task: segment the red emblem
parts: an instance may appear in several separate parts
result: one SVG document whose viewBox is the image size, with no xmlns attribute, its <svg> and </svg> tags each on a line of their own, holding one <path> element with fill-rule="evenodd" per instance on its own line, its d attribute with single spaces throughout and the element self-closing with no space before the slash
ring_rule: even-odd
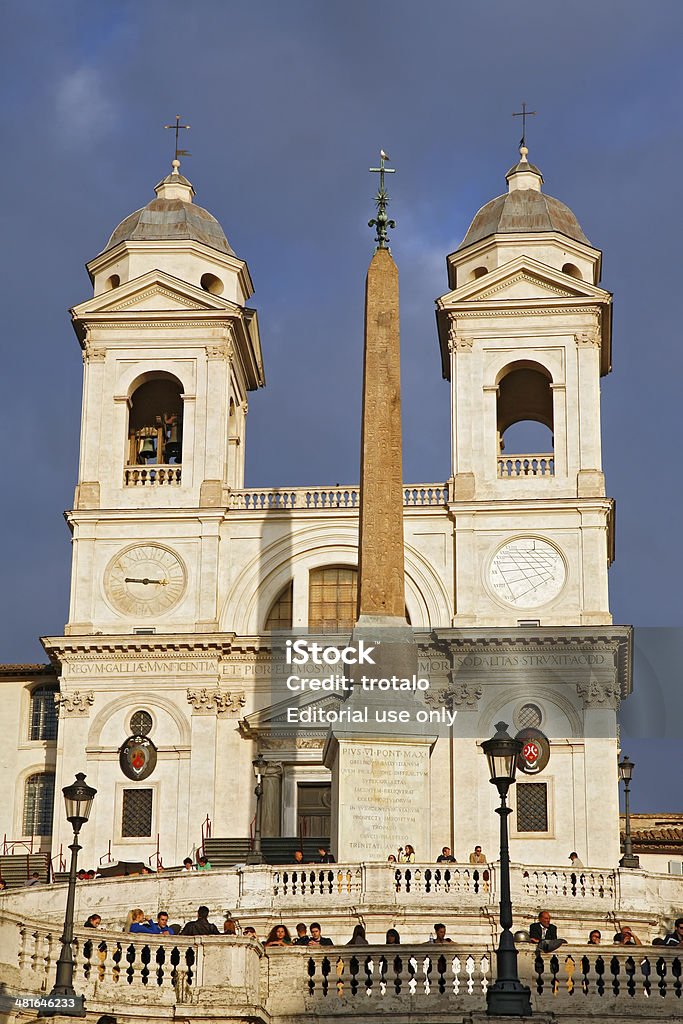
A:
<svg viewBox="0 0 683 1024">
<path fill-rule="evenodd" d="M 530 741 L 523 746 L 522 755 L 525 761 L 530 764 L 534 764 L 540 756 L 540 749 L 534 742 Z"/>
<path fill-rule="evenodd" d="M 521 741 L 522 747 L 518 756 L 517 765 L 519 771 L 528 775 L 535 775 L 541 773 L 547 765 L 550 757 L 550 744 L 547 738 L 540 730 L 533 728 L 527 728 L 519 732 L 515 738 Z"/>
<path fill-rule="evenodd" d="M 131 762 L 134 768 L 138 771 L 140 771 L 144 765 L 146 760 L 144 752 L 140 748 L 136 748 L 136 749 L 132 751 L 131 758 Z"/>
</svg>

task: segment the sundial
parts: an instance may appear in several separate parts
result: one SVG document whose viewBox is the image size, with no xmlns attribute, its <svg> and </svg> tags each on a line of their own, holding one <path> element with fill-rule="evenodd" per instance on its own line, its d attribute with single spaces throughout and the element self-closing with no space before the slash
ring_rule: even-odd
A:
<svg viewBox="0 0 683 1024">
<path fill-rule="evenodd" d="M 537 538 L 520 538 L 507 543 L 496 552 L 489 566 L 489 584 L 496 597 L 519 608 L 532 608 L 541 606 L 553 600 L 561 591 L 566 579 L 565 563 L 558 549 L 547 542 Z"/>
</svg>

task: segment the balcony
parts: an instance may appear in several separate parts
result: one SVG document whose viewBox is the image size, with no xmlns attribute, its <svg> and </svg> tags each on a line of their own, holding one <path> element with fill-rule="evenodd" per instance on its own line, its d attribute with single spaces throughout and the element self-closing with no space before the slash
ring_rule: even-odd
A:
<svg viewBox="0 0 683 1024">
<path fill-rule="evenodd" d="M 155 464 L 151 465 L 128 465 L 124 467 L 124 486 L 129 487 L 143 487 L 150 488 L 174 486 L 180 485 L 182 481 L 182 466 L 177 464 Z"/>
<path fill-rule="evenodd" d="M 497 461 L 497 472 L 498 478 L 548 477 L 554 476 L 554 453 L 538 454 L 498 456 Z"/>
<path fill-rule="evenodd" d="M 358 486 L 337 486 L 331 487 L 260 489 L 245 489 L 232 491 L 230 507 L 237 510 L 254 511 L 285 510 L 289 509 L 321 511 L 333 510 L 358 509 L 360 505 L 360 490 Z M 405 485 L 403 492 L 403 507 L 445 507 L 448 500 L 448 486 L 444 483 L 427 483 L 421 484 Z"/>
</svg>

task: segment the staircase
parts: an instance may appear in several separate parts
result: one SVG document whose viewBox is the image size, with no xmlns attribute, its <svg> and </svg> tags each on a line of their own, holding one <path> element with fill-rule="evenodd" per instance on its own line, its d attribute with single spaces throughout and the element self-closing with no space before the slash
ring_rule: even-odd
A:
<svg viewBox="0 0 683 1024">
<path fill-rule="evenodd" d="M 294 850 L 302 849 L 305 863 L 316 863 L 319 859 L 318 848 L 322 846 L 329 850 L 329 837 L 308 837 L 302 841 L 296 837 L 264 837 L 262 841 L 262 851 L 266 864 L 292 864 Z M 231 838 L 211 838 L 204 841 L 204 851 L 213 868 L 226 867 L 244 863 L 250 850 L 250 843 L 249 839 Z"/>
<path fill-rule="evenodd" d="M 7 883 L 8 888 L 16 888 L 24 885 L 35 871 L 39 872 L 41 883 L 47 883 L 50 879 L 49 875 L 50 859 L 48 853 L 36 853 L 32 854 L 20 854 L 0 855 L 0 875 Z"/>
</svg>

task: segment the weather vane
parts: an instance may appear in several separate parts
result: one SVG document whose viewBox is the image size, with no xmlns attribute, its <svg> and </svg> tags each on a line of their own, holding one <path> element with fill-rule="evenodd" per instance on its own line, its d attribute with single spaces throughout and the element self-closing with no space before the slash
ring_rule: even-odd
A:
<svg viewBox="0 0 683 1024">
<path fill-rule="evenodd" d="M 520 148 L 526 148 L 526 118 L 530 116 L 536 116 L 537 111 L 527 111 L 525 102 L 522 102 L 522 112 L 513 112 L 512 117 L 518 116 L 522 117 L 522 125 L 523 129 L 522 133 L 522 137 L 520 141 Z"/>
<path fill-rule="evenodd" d="M 183 149 L 179 149 L 179 131 L 182 129 L 190 129 L 191 125 L 180 125 L 180 115 L 176 115 L 175 124 L 165 125 L 164 128 L 167 129 L 175 130 L 175 152 L 173 164 L 176 169 L 180 164 L 179 157 L 181 156 L 189 156 L 192 154 L 188 151 Z"/>
<path fill-rule="evenodd" d="M 377 216 L 368 222 L 368 226 L 377 228 L 376 235 L 377 249 L 388 249 L 387 228 L 395 228 L 395 221 L 388 219 L 386 209 L 389 202 L 389 198 L 385 188 L 384 173 L 395 173 L 395 169 L 385 167 L 385 161 L 391 159 L 384 151 L 380 149 L 380 168 L 370 168 L 370 173 L 379 173 L 379 185 L 377 195 L 373 198 L 377 206 Z"/>
</svg>

